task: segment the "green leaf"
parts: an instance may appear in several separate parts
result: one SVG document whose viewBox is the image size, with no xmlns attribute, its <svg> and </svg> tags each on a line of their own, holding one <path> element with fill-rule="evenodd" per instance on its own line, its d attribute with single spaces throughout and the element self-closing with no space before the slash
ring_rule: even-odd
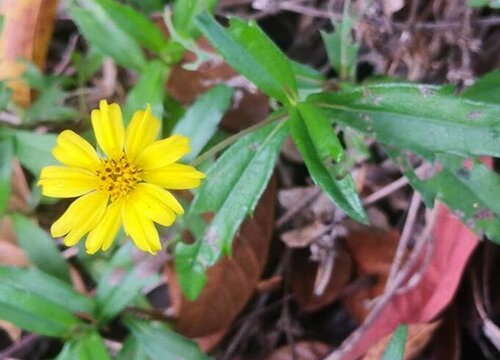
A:
<svg viewBox="0 0 500 360">
<path fill-rule="evenodd" d="M 390 342 L 387 347 L 381 360 L 402 360 L 404 355 L 405 345 L 406 345 L 408 328 L 407 325 L 400 325 L 394 332 Z"/>
<path fill-rule="evenodd" d="M 27 131 L 4 128 L 0 128 L 0 136 L 12 136 L 14 140 L 14 148 L 15 154 L 23 166 L 29 170 L 33 175 L 38 176 L 43 167 L 56 164 L 56 162 L 51 152 L 56 143 L 56 136 L 52 134 L 43 134 Z"/>
<path fill-rule="evenodd" d="M 94 300 L 75 291 L 68 283 L 41 271 L 35 268 L 18 268 L 14 267 L 0 266 L 0 283 L 4 286 L 9 286 L 21 290 L 27 291 L 43 298 L 71 312 L 78 312 L 82 313 L 93 314 L 94 310 Z"/>
<path fill-rule="evenodd" d="M 366 216 L 353 182 L 352 178 L 349 173 L 339 181 L 333 177 L 324 161 L 329 152 L 334 153 L 332 150 L 335 142 L 331 137 L 335 136 L 329 122 L 323 113 L 316 109 L 313 111 L 305 111 L 305 109 L 310 110 L 309 105 L 304 109 L 303 104 L 299 110 L 292 109 L 290 116 L 290 126 L 292 137 L 304 159 L 306 165 L 314 182 L 322 188 L 336 205 L 348 215 L 357 220 L 362 222 L 366 222 Z M 330 137 L 325 141 L 324 136 Z M 318 119 L 314 116 L 320 116 Z"/>
<path fill-rule="evenodd" d="M 57 247 L 54 239 L 48 235 L 45 231 L 29 219 L 20 214 L 13 214 L 11 217 L 18 240 L 20 245 L 29 257 L 30 261 L 43 271 L 56 277 L 64 281 L 70 282 L 69 272 L 69 268 Z"/>
<path fill-rule="evenodd" d="M 446 204 L 460 219 L 466 225 L 480 237 L 484 234 L 493 241 L 500 243 L 500 176 L 477 161 L 454 155 L 446 154 L 437 154 L 434 166 L 440 169 L 423 181 L 416 175 L 407 158 L 408 154 L 398 149 L 386 147 L 387 152 L 397 165 L 401 167 L 410 184 L 421 194 L 427 206 L 432 208 L 435 197 Z"/>
<path fill-rule="evenodd" d="M 9 198 L 11 193 L 12 170 L 13 152 L 13 142 L 11 138 L 7 136 L 8 137 L 0 137 L 0 218 L 2 217 L 7 207 Z"/>
<path fill-rule="evenodd" d="M 192 341 L 185 338 L 169 329 L 165 325 L 153 322 L 149 322 L 128 318 L 124 322 L 131 330 L 133 335 L 137 340 L 142 348 L 145 349 L 151 360 L 177 360 L 181 359 L 198 360 L 208 360 L 207 356 L 203 354 L 196 344 Z"/>
<path fill-rule="evenodd" d="M 467 3 L 468 6 L 473 7 L 490 7 L 496 9 L 496 8 L 500 8 L 500 0 L 468 0 Z"/>
<path fill-rule="evenodd" d="M 4 110 L 7 106 L 10 100 L 12 95 L 12 90 L 4 83 L 6 82 L 0 82 L 0 110 Z"/>
<path fill-rule="evenodd" d="M 187 245 L 180 243 L 176 246 L 176 268 L 179 275 L 180 285 L 186 295 L 193 299 L 197 297 L 201 291 L 204 284 L 204 272 L 210 266 L 214 265 L 223 253 L 230 253 L 232 248 L 232 242 L 234 235 L 245 218 L 252 213 L 272 174 L 279 151 L 288 131 L 285 123 L 281 122 L 268 125 L 243 137 L 228 149 L 222 155 L 207 171 L 207 178 L 202 184 L 189 210 L 194 213 L 200 213 L 211 211 L 217 213 L 207 228 L 202 239 L 191 245 Z"/>
<path fill-rule="evenodd" d="M 218 0 L 176 0 L 174 3 L 172 15 L 172 21 L 177 33 L 185 38 L 191 38 L 195 39 L 201 34 L 195 25 L 195 18 L 203 12 L 213 13 L 218 2 Z"/>
<path fill-rule="evenodd" d="M 320 31 L 323 42 L 324 42 L 329 60 L 332 67 L 339 75 L 340 79 L 355 79 L 355 75 L 357 58 L 360 47 L 360 42 L 354 42 L 352 38 L 353 20 L 352 16 L 349 13 L 349 8 L 345 5 L 344 10 L 343 21 L 331 21 L 334 28 L 333 33 L 327 33 L 323 31 Z"/>
<path fill-rule="evenodd" d="M 26 83 L 38 91 L 38 95 L 35 101 L 24 114 L 23 121 L 26 125 L 41 121 L 51 121 L 66 120 L 74 118 L 78 116 L 78 112 L 74 109 L 70 107 L 62 105 L 66 94 L 63 92 L 61 83 L 63 78 L 59 76 L 49 75 L 45 75 L 32 63 L 26 62 L 26 69 L 22 77 Z"/>
<path fill-rule="evenodd" d="M 289 61 L 283 53 L 254 22 L 247 23 L 235 18 L 231 19 L 229 29 L 225 29 L 210 16 L 205 13 L 197 17 L 197 24 L 203 33 L 231 66 L 258 86 L 262 91 L 286 104 L 293 103 L 297 97 L 297 86 L 295 77 Z"/>
<path fill-rule="evenodd" d="M 107 351 L 103 340 L 99 333 L 94 330 L 88 330 L 81 337 L 66 342 L 62 351 L 55 360 L 92 360 L 96 359 L 101 360 L 111 360 L 109 353 Z"/>
<path fill-rule="evenodd" d="M 101 277 L 98 282 L 96 298 L 97 304 L 97 312 L 96 317 L 103 323 L 113 318 L 134 300 L 145 286 L 149 285 L 157 279 L 157 277 L 145 274 L 141 267 L 133 263 L 130 244 L 121 248 L 113 257 L 106 270 Z"/>
<path fill-rule="evenodd" d="M 466 89 L 461 93 L 461 96 L 472 100 L 486 102 L 496 104 L 500 104 L 500 70 L 496 70 L 489 73 L 484 76 L 476 81 L 473 85 Z"/>
<path fill-rule="evenodd" d="M 122 348 L 116 357 L 116 360 L 149 360 L 149 358 L 144 347 L 139 344 L 137 338 L 133 336 L 129 336 L 124 342 Z"/>
<path fill-rule="evenodd" d="M 123 111 L 124 115 L 124 120 L 127 125 L 135 111 L 145 108 L 146 104 L 150 104 L 152 108 L 152 112 L 158 119 L 162 119 L 164 110 L 163 106 L 163 102 L 165 95 L 165 86 L 167 75 L 170 69 L 165 63 L 158 61 L 150 61 L 141 73 L 139 81 L 135 85 L 128 93 Z"/>
<path fill-rule="evenodd" d="M 144 15 L 140 13 L 131 7 L 112 0 L 82 0 L 81 3 L 90 11 L 100 8 L 105 11 L 107 17 L 111 18 L 118 28 L 124 32 L 128 37 L 133 38 L 139 44 L 159 54 L 164 50 L 167 40 L 157 26 Z"/>
<path fill-rule="evenodd" d="M 186 136 L 190 138 L 190 142 L 191 152 L 183 158 L 187 163 L 197 157 L 200 152 L 216 132 L 219 123 L 230 104 L 233 93 L 232 88 L 222 84 L 212 88 L 195 101 L 195 103 L 188 109 L 184 115 L 172 130 L 172 134 L 178 134 Z"/>
<path fill-rule="evenodd" d="M 88 41 L 100 51 L 104 54 L 109 56 L 119 65 L 136 70 L 140 70 L 146 65 L 146 60 L 142 51 L 136 41 L 127 33 L 118 27 L 113 18 L 113 15 L 105 11 L 102 7 L 98 6 L 92 0 L 82 1 L 86 8 L 75 5 L 71 5 L 68 10 L 70 15 L 77 25 L 81 32 Z"/>
<path fill-rule="evenodd" d="M 0 319 L 8 321 L 25 330 L 37 333 L 42 335 L 60 337 L 68 336 L 74 327 L 81 322 L 67 310 L 62 307 L 27 289 L 21 289 L 11 286 L 4 281 L 0 281 Z"/>
<path fill-rule="evenodd" d="M 312 104 L 306 103 L 300 103 L 297 107 L 298 112 L 304 121 L 304 123 L 310 136 L 317 153 L 324 165 L 330 164 L 333 162 L 337 163 L 341 161 L 345 160 L 345 154 L 343 148 L 323 110 Z"/>
<path fill-rule="evenodd" d="M 324 93 L 310 96 L 309 100 L 326 110 L 331 118 L 338 122 L 364 132 L 372 134 L 382 143 L 412 150 L 431 160 L 435 153 L 442 152 L 463 155 L 483 155 L 500 156 L 500 106 L 482 102 L 473 101 L 450 95 L 447 90 L 442 92 L 439 87 L 432 86 L 394 83 L 386 83 L 373 85 L 350 87 L 335 93 Z"/>
</svg>

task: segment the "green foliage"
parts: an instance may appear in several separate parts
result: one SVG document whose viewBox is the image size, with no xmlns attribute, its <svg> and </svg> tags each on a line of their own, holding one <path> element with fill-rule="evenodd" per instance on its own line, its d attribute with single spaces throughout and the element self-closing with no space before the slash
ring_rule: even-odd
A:
<svg viewBox="0 0 500 360">
<path fill-rule="evenodd" d="M 148 354 L 148 358 L 152 360 L 176 360 L 180 359 L 199 360 L 206 360 L 209 358 L 201 352 L 196 344 L 174 332 L 162 324 L 151 322 L 147 322 L 129 318 L 125 321 L 126 325 L 130 328 L 140 347 Z"/>
<path fill-rule="evenodd" d="M 473 7 L 489 7 L 495 9 L 500 8 L 500 1 L 498 0 L 468 0 L 467 3 L 468 6 Z"/>
<path fill-rule="evenodd" d="M 11 191 L 11 186 L 12 164 L 14 152 L 13 146 L 13 142 L 11 138 L 7 136 L 8 137 L 0 137 L 0 217 L 2 217 L 7 207 L 9 198 Z"/>
<path fill-rule="evenodd" d="M 13 214 L 11 217 L 18 240 L 19 244 L 24 250 L 28 256 L 31 262 L 41 270 L 62 280 L 69 282 L 69 268 L 56 246 L 55 241 L 42 229 L 26 217 L 20 214 Z"/>
<path fill-rule="evenodd" d="M 264 92 L 285 104 L 296 101 L 297 93 L 297 86 L 295 77 L 289 61 L 281 51 L 253 21 L 247 23 L 235 18 L 231 19 L 229 28 L 225 29 L 207 14 L 202 14 L 197 19 L 198 26 L 230 65 L 239 72 L 254 83 Z"/>
<path fill-rule="evenodd" d="M 349 79 L 354 80 L 356 76 L 356 72 L 357 58 L 360 46 L 360 43 L 353 41 L 352 36 L 354 21 L 353 17 L 350 15 L 348 6 L 345 6 L 342 21 L 332 21 L 332 25 L 334 26 L 334 30 L 331 34 L 323 31 L 320 32 L 327 51 L 328 58 L 332 67 L 337 73 L 341 79 Z"/>
<path fill-rule="evenodd" d="M 77 112 L 72 108 L 67 106 L 61 105 L 66 94 L 62 90 L 62 78 L 52 75 L 43 75 L 35 65 L 28 63 L 25 71 L 23 75 L 23 80 L 34 89 L 38 90 L 38 95 L 35 101 L 28 109 L 24 115 L 23 120 L 23 124 L 31 124 L 42 121 L 57 121 L 68 120 L 77 117 Z M 6 99 L 0 99 L 0 108 L 2 103 Z"/>
<path fill-rule="evenodd" d="M 366 215 L 363 209 L 357 193 L 351 175 L 347 174 L 337 180 L 331 172 L 331 160 L 338 161 L 343 159 L 343 150 L 327 118 L 322 110 L 310 104 L 303 103 L 298 106 L 297 110 L 293 109 L 290 115 L 290 126 L 292 137 L 299 150 L 303 157 L 312 178 L 346 214 L 359 221 L 366 222 Z"/>
<path fill-rule="evenodd" d="M 128 93 L 123 111 L 124 123 L 128 123 L 136 110 L 145 108 L 146 104 L 149 104 L 152 108 L 152 112 L 157 118 L 162 119 L 164 110 L 163 105 L 165 94 L 165 82 L 170 68 L 164 63 L 156 60 L 148 63 L 141 73 L 140 79 Z"/>
<path fill-rule="evenodd" d="M 56 359 L 57 360 L 92 360 L 96 359 L 103 360 L 110 360 L 111 358 L 107 351 L 102 338 L 99 333 L 93 330 L 90 330 L 83 333 L 83 335 L 73 340 L 66 342 L 63 349 Z"/>
<path fill-rule="evenodd" d="M 177 33 L 184 38 L 196 38 L 200 35 L 200 31 L 196 28 L 195 20 L 197 16 L 204 12 L 214 13 L 213 12 L 219 0 L 174 0 L 173 13 L 172 21 Z"/>
<path fill-rule="evenodd" d="M 72 293 L 63 282 L 35 270 L 23 270 L 12 268 L 0 267 L 0 318 L 10 322 L 26 330 L 49 336 L 67 337 L 76 326 L 81 323 L 66 306 L 75 307 L 79 304 L 83 304 L 76 293 Z M 68 296 L 63 299 L 60 295 Z M 70 305 L 65 305 L 67 301 Z"/>
<path fill-rule="evenodd" d="M 387 347 L 381 360 L 401 360 L 403 359 L 405 347 L 407 339 L 408 327 L 407 325 L 400 325 L 394 332 L 390 342 Z"/>
<path fill-rule="evenodd" d="M 198 155 L 215 133 L 219 123 L 230 104 L 233 93 L 232 89 L 225 85 L 220 84 L 209 90 L 203 95 L 190 107 L 172 130 L 172 134 L 178 134 L 186 136 L 190 138 L 190 142 L 191 152 L 183 158 L 186 161 L 191 161 Z"/>
<path fill-rule="evenodd" d="M 106 9 L 98 5 L 96 1 L 90 0 L 86 0 L 82 2 L 83 7 L 76 5 L 71 5 L 68 10 L 71 17 L 75 22 L 86 39 L 101 52 L 106 55 L 111 57 L 117 64 L 136 70 L 141 70 L 146 64 L 146 60 L 142 51 L 135 39 L 115 22 L 113 14 L 106 11 Z"/>
<path fill-rule="evenodd" d="M 233 237 L 246 216 L 252 213 L 272 174 L 281 145 L 288 133 L 287 124 L 280 122 L 262 128 L 242 138 L 228 149 L 207 171 L 207 179 L 202 184 L 191 206 L 190 211 L 196 213 L 215 212 L 215 216 L 207 228 L 202 238 L 192 245 L 180 243 L 175 247 L 176 267 L 180 284 L 187 296 L 192 299 L 196 298 L 202 289 L 199 284 L 204 284 L 204 273 L 207 267 L 214 265 L 222 255 L 231 253 Z M 193 277 L 198 279 L 192 282 Z"/>
<path fill-rule="evenodd" d="M 114 317 L 133 301 L 139 295 L 141 290 L 146 286 L 157 280 L 157 276 L 147 276 L 141 273 L 141 268 L 132 262 L 131 246 L 125 246 L 118 250 L 115 254 L 107 266 L 98 283 L 96 296 L 97 306 L 97 319 L 103 323 L 107 322 Z"/>
<path fill-rule="evenodd" d="M 466 89 L 462 92 L 461 96 L 475 101 L 484 102 L 488 102 L 494 104 L 500 104 L 500 91 L 497 89 L 500 89 L 500 70 L 496 70 L 489 73 L 477 80 L 475 84 Z"/>
</svg>

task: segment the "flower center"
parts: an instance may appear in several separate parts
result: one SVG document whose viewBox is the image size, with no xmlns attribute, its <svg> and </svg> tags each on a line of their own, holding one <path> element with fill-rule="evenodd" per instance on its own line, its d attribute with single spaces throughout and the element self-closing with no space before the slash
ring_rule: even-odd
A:
<svg viewBox="0 0 500 360">
<path fill-rule="evenodd" d="M 142 180 L 141 175 L 142 170 L 130 164 L 124 154 L 122 157 L 117 161 L 112 159 L 106 160 L 102 159 L 100 169 L 96 171 L 96 173 L 100 180 L 100 190 L 107 191 L 111 198 L 111 202 L 126 195 L 136 184 Z"/>
</svg>

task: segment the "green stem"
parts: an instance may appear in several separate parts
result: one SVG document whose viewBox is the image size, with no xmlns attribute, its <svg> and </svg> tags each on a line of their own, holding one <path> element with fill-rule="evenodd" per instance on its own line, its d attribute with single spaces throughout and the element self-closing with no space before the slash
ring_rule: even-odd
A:
<svg viewBox="0 0 500 360">
<path fill-rule="evenodd" d="M 191 166 L 197 166 L 216 154 L 218 152 L 224 149 L 232 144 L 238 140 L 245 135 L 252 132 L 273 122 L 286 117 L 287 114 L 283 112 L 272 114 L 272 115 L 263 121 L 258 123 L 239 132 L 225 139 L 214 146 L 199 156 L 190 163 Z"/>
</svg>

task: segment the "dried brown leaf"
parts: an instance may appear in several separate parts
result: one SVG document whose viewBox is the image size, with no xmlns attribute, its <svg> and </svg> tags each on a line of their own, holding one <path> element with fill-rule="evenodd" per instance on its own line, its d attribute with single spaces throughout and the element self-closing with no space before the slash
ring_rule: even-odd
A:
<svg viewBox="0 0 500 360">
<path fill-rule="evenodd" d="M 273 178 L 255 210 L 253 218 L 246 219 L 234 241 L 232 256 L 223 258 L 207 272 L 208 280 L 206 285 L 198 299 L 191 302 L 184 297 L 177 282 L 172 266 L 168 267 L 167 272 L 169 287 L 169 293 L 173 311 L 177 318 L 174 325 L 177 331 L 189 337 L 197 338 L 213 334 L 227 328 L 242 309 L 254 292 L 264 266 L 266 262 L 273 229 L 276 189 L 276 182 Z"/>
<path fill-rule="evenodd" d="M 297 360 L 320 360 L 324 358 L 328 353 L 330 347 L 326 344 L 318 341 L 301 341 L 296 343 L 294 347 L 294 352 Z M 292 351 L 289 345 L 276 349 L 266 360 L 292 360 Z"/>
</svg>

